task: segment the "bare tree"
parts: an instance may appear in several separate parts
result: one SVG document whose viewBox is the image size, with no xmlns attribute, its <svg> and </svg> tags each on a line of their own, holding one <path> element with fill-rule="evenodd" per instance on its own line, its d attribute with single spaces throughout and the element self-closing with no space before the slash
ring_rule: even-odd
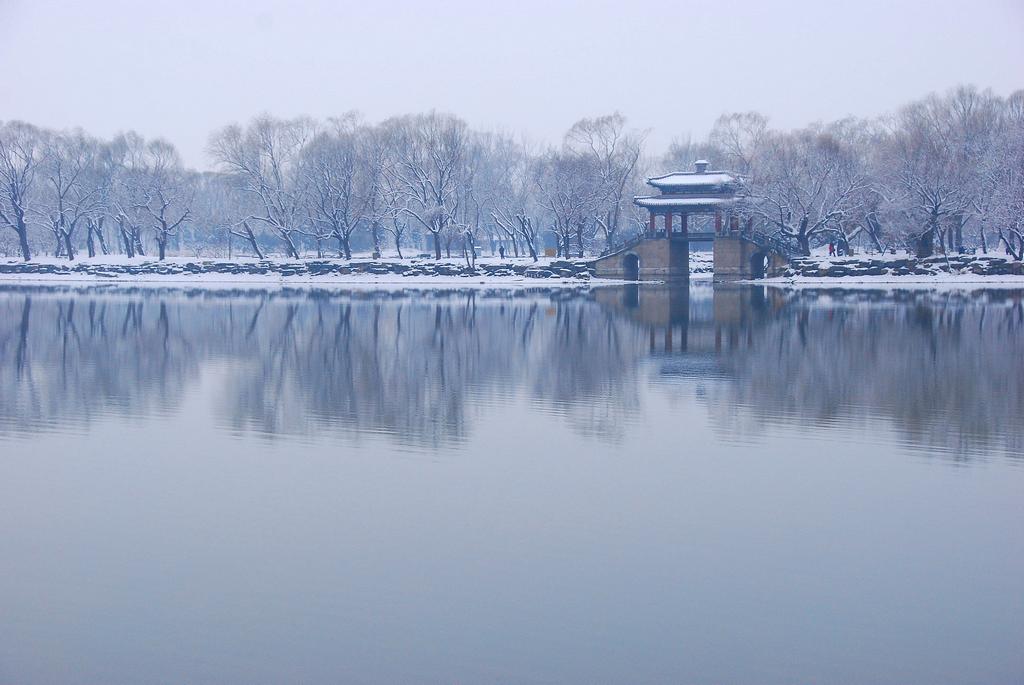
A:
<svg viewBox="0 0 1024 685">
<path fill-rule="evenodd" d="M 44 158 L 40 130 L 23 122 L 13 121 L 0 124 L 0 209 L 0 223 L 17 234 L 23 261 L 31 261 L 31 252 L 28 238 L 29 218 L 34 200 L 33 193 L 38 169 Z"/>
<path fill-rule="evenodd" d="M 626 119 L 619 113 L 596 118 L 579 120 L 565 136 L 566 147 L 574 153 L 589 160 L 588 168 L 593 170 L 590 211 L 608 249 L 612 246 L 619 232 L 625 207 L 632 204 L 626 191 L 638 185 L 637 168 L 645 134 L 626 130 Z"/>
<path fill-rule="evenodd" d="M 892 137 L 897 167 L 896 178 L 905 195 L 909 214 L 915 217 L 922 227 L 914 235 L 918 257 L 926 257 L 934 254 L 937 238 L 941 239 L 941 224 L 944 219 L 968 210 L 971 198 L 968 193 L 957 150 L 960 140 L 948 102 L 937 96 L 930 96 L 924 100 L 905 107 L 896 118 Z M 945 243 L 940 240 L 939 246 L 945 249 Z"/>
<path fill-rule="evenodd" d="M 358 227 L 373 220 L 379 191 L 381 170 L 379 159 L 373 149 L 375 142 L 367 129 L 359 125 L 354 115 L 330 120 L 327 128 L 312 139 L 303 152 L 302 172 L 306 177 L 310 190 L 308 194 L 314 226 L 323 227 L 328 236 L 338 241 L 339 255 L 351 260 L 351 237 Z"/>
<path fill-rule="evenodd" d="M 490 193 L 489 214 L 500 235 L 500 240 L 511 245 L 514 256 L 529 255 L 536 263 L 538 259 L 537 248 L 538 232 L 533 218 L 540 210 L 535 189 L 536 160 L 532 150 L 526 144 L 518 143 L 509 136 L 494 136 L 491 141 L 490 156 L 490 172 L 483 183 L 490 188 L 484 192 Z"/>
<path fill-rule="evenodd" d="M 182 167 L 179 155 L 172 145 L 162 140 L 153 140 L 146 147 L 145 164 L 141 178 L 140 198 L 134 207 L 148 217 L 158 248 L 158 259 L 165 260 L 169 240 L 177 235 L 179 229 L 190 217 L 194 186 Z"/>
<path fill-rule="evenodd" d="M 709 136 L 709 145 L 723 156 L 722 161 L 725 167 L 744 176 L 756 175 L 757 158 L 760 150 L 762 150 L 769 132 L 767 117 L 755 111 L 722 115 L 716 122 Z"/>
<path fill-rule="evenodd" d="M 134 131 L 117 136 L 111 144 L 110 152 L 116 166 L 111 201 L 111 207 L 117 227 L 117 231 L 121 248 L 128 257 L 145 256 L 142 234 L 143 217 L 139 206 L 145 196 L 146 180 L 146 141 Z"/>
<path fill-rule="evenodd" d="M 257 221 L 274 232 L 285 245 L 288 257 L 299 258 L 295 237 L 301 230 L 301 224 L 307 215 L 305 211 L 309 189 L 306 176 L 299 172 L 302 150 L 315 134 L 316 126 L 312 120 L 304 118 L 280 120 L 264 115 L 255 119 L 244 129 L 237 125 L 231 125 L 214 134 L 210 143 L 210 152 L 222 169 L 238 177 L 245 191 L 253 196 L 255 209 L 243 222 L 243 226 Z"/>
<path fill-rule="evenodd" d="M 810 243 L 816 236 L 829 233 L 847 242 L 854 236 L 845 230 L 855 217 L 869 183 L 858 162 L 855 152 L 832 131 L 811 128 L 789 134 L 773 134 L 766 137 L 751 165 L 756 174 L 751 181 L 750 193 L 756 211 L 783 236 L 794 240 L 804 254 L 810 254 Z"/>
<path fill-rule="evenodd" d="M 433 112 L 425 114 L 385 122 L 394 162 L 386 169 L 392 180 L 392 186 L 401 198 L 400 210 L 426 230 L 433 238 L 435 258 L 441 259 L 441 240 L 455 223 L 461 197 L 460 191 L 468 129 L 464 121 L 450 115 Z"/>
<path fill-rule="evenodd" d="M 74 236 L 79 225 L 93 217 L 102 204 L 104 180 L 100 177 L 99 162 L 99 144 L 80 131 L 50 134 L 46 139 L 46 160 L 42 167 L 45 179 L 42 211 L 56 243 L 54 254 L 59 257 L 63 253 L 70 261 L 75 258 Z"/>
<path fill-rule="evenodd" d="M 592 182 L 594 175 L 590 160 L 569 150 L 552 151 L 537 161 L 534 174 L 536 190 L 543 206 L 551 214 L 551 232 L 556 236 L 558 255 L 566 258 L 570 256 L 572 238 L 576 238 L 578 254 L 582 257 L 585 247 L 583 242 L 589 209 L 592 205 L 594 190 Z"/>
</svg>

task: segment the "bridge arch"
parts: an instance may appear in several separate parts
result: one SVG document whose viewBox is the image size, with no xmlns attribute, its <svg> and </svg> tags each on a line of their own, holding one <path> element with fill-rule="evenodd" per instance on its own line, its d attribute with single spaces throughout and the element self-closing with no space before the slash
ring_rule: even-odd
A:
<svg viewBox="0 0 1024 685">
<path fill-rule="evenodd" d="M 769 266 L 769 256 L 767 252 L 758 250 L 751 255 L 749 261 L 750 279 L 761 279 L 765 277 Z"/>
<path fill-rule="evenodd" d="M 640 261 L 639 256 L 633 253 L 627 253 L 623 258 L 623 279 L 629 281 L 640 281 Z"/>
</svg>

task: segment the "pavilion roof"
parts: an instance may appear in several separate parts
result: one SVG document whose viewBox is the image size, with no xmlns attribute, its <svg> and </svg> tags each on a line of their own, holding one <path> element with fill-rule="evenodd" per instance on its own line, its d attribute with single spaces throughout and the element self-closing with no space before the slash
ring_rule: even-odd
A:
<svg viewBox="0 0 1024 685">
<path fill-rule="evenodd" d="M 718 192 L 729 191 L 739 185 L 740 181 L 739 177 L 727 171 L 708 171 L 704 172 L 675 172 L 660 176 L 649 178 L 646 183 L 661 190 L 669 192 L 674 189 L 690 192 L 701 190 L 708 192 Z"/>
<path fill-rule="evenodd" d="M 669 208 L 692 209 L 719 207 L 730 204 L 735 201 L 730 197 L 702 197 L 684 196 L 659 195 L 655 196 L 634 196 L 634 203 L 639 206 L 649 208 Z"/>
</svg>

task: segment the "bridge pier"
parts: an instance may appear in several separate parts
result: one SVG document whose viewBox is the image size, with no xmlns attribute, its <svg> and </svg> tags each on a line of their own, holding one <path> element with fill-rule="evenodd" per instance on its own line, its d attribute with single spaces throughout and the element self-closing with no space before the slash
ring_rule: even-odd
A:
<svg viewBox="0 0 1024 685">
<path fill-rule="evenodd" d="M 642 239 L 623 249 L 597 259 L 593 262 L 594 272 L 597 277 L 634 281 L 663 281 L 673 283 L 683 283 L 689 281 L 689 240 L 682 237 L 667 239 L 661 237 Z"/>
<path fill-rule="evenodd" d="M 742 237 L 737 233 L 714 236 L 713 259 L 714 281 L 721 282 L 756 279 L 777 275 L 787 266 L 786 257 Z"/>
</svg>

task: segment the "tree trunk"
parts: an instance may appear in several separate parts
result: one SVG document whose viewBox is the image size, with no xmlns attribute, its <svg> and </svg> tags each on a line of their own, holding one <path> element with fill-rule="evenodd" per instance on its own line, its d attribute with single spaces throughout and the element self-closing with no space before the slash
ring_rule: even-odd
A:
<svg viewBox="0 0 1024 685">
<path fill-rule="evenodd" d="M 62 236 L 68 258 L 69 261 L 73 261 L 75 257 L 73 247 L 72 245 L 70 232 L 62 231 Z"/>
<path fill-rule="evenodd" d="M 400 260 L 404 258 L 401 251 L 400 238 L 399 234 L 395 233 L 395 245 L 398 257 Z"/>
<path fill-rule="evenodd" d="M 158 244 L 158 257 L 159 261 L 164 261 L 166 254 L 166 246 L 167 242 L 166 237 L 162 240 L 158 238 L 157 240 Z"/>
<path fill-rule="evenodd" d="M 94 227 L 93 220 L 89 219 L 86 224 L 87 237 L 86 242 L 87 251 L 89 258 L 94 258 L 95 256 Z"/>
<path fill-rule="evenodd" d="M 109 254 L 109 249 L 106 242 L 103 228 L 104 222 L 104 217 L 100 217 L 96 224 L 96 234 L 100 247 L 101 252 L 104 256 Z"/>
<path fill-rule="evenodd" d="M 475 242 L 471 234 L 467 231 L 465 235 L 464 244 L 468 241 L 468 247 L 471 258 L 470 268 L 475 269 L 475 264 L 477 256 L 475 246 Z"/>
<path fill-rule="evenodd" d="M 122 228 L 121 231 L 121 236 L 126 256 L 130 258 L 134 257 L 134 245 L 132 241 L 129 233 Z"/>
<path fill-rule="evenodd" d="M 881 226 L 877 219 L 873 216 L 868 216 L 866 220 L 868 228 L 868 233 L 876 248 L 880 253 L 884 253 L 884 249 L 880 241 L 879 234 L 881 231 Z"/>
<path fill-rule="evenodd" d="M 281 236 L 286 245 L 287 250 L 289 256 L 295 259 L 299 259 L 299 255 L 296 247 L 293 240 L 291 238 L 289 232 L 282 232 Z"/>
<path fill-rule="evenodd" d="M 920 236 L 917 241 L 916 250 L 916 256 L 920 259 L 932 256 L 934 249 L 934 235 L 929 231 Z"/>
<path fill-rule="evenodd" d="M 917 242 L 917 258 L 926 258 L 934 255 L 935 242 L 935 238 L 938 231 L 938 217 L 934 212 L 929 219 L 927 229 L 919 238 Z"/>
<path fill-rule="evenodd" d="M 436 261 L 441 259 L 441 247 L 440 236 L 439 232 L 435 232 L 431 231 L 434 239 L 435 257 Z"/>
<path fill-rule="evenodd" d="M 809 223 L 809 218 L 805 216 L 800 220 L 799 229 L 797 237 L 801 251 L 804 256 L 810 256 L 810 237 L 808 234 L 807 228 Z"/>
<path fill-rule="evenodd" d="M 16 231 L 19 237 L 19 242 L 22 255 L 24 261 L 27 262 L 31 260 L 31 254 L 27 238 L 27 226 L 22 218 L 18 216 L 17 221 L 18 225 Z"/>
<path fill-rule="evenodd" d="M 239 236 L 247 239 L 253 251 L 256 255 L 258 259 L 263 260 L 265 257 L 263 252 L 260 248 L 253 232 L 247 222 L 243 222 L 243 226 L 245 230 L 245 233 Z"/>
</svg>

